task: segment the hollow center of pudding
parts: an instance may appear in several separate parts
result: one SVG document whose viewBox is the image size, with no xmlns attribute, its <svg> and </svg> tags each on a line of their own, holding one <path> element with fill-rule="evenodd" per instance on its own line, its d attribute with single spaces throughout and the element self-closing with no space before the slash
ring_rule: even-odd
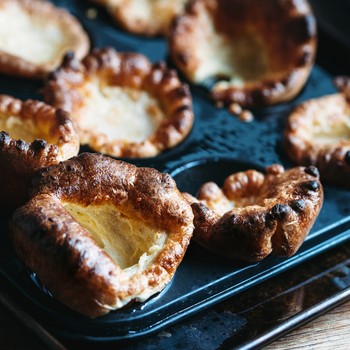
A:
<svg viewBox="0 0 350 350">
<path fill-rule="evenodd" d="M 218 214 L 222 215 L 231 210 L 234 209 L 257 205 L 263 205 L 265 200 L 268 196 L 264 188 L 265 176 L 260 172 L 253 170 L 249 170 L 245 172 L 240 172 L 233 174 L 226 179 L 222 188 L 220 188 L 216 183 L 212 182 L 205 183 L 200 189 L 198 193 L 198 199 L 202 200 Z"/>
<path fill-rule="evenodd" d="M 0 115 L 0 131 L 4 131 L 8 133 L 12 139 L 17 140 L 21 139 L 22 140 L 30 143 L 37 139 L 42 139 L 44 135 L 40 135 L 37 128 L 32 120 L 28 119 L 23 119 L 17 116 Z"/>
<path fill-rule="evenodd" d="M 217 32 L 211 22 L 208 22 L 205 28 L 206 36 L 203 40 L 198 40 L 197 57 L 202 61 L 196 73 L 195 81 L 202 81 L 208 78 L 215 77 L 221 78 L 236 84 L 240 85 L 247 81 L 252 81 L 259 80 L 267 72 L 267 59 L 262 41 L 257 36 L 247 34 L 238 37 L 234 40 Z"/>
<path fill-rule="evenodd" d="M 93 130 L 94 134 L 101 134 L 110 142 L 117 140 L 121 140 L 129 142 L 140 142 L 145 140 L 153 134 L 161 122 L 166 117 L 158 101 L 152 96 L 148 92 L 125 87 L 102 85 L 97 82 L 92 82 L 85 85 L 85 90 L 86 102 L 83 108 L 79 112 L 79 127 L 83 130 L 89 132 Z"/>
<path fill-rule="evenodd" d="M 266 74 L 268 58 L 266 50 L 264 48 L 264 43 L 258 34 L 253 31 L 244 31 L 238 34 L 226 33 L 222 31 L 218 31 L 217 26 L 208 12 L 204 11 L 199 14 L 197 29 L 195 30 L 197 38 L 194 47 L 196 59 L 198 63 L 194 78 L 195 82 L 200 82 L 206 79 L 216 77 L 230 81 L 238 85 L 242 84 L 247 81 L 253 81 L 258 80 Z"/>
<path fill-rule="evenodd" d="M 167 236 L 165 232 L 162 232 L 149 227 L 142 222 L 135 220 L 124 215 L 111 205 L 91 206 L 85 207 L 70 203 L 64 203 L 64 207 L 77 222 L 83 227 L 89 231 L 95 241 L 112 259 L 115 263 L 123 269 L 127 269 L 131 270 L 137 265 L 142 268 L 146 267 L 164 246 Z"/>
<path fill-rule="evenodd" d="M 312 140 L 320 145 L 327 145 L 337 143 L 342 140 L 350 140 L 350 116 L 343 113 L 331 113 L 326 115 L 318 115 L 314 120 L 312 126 Z"/>
<path fill-rule="evenodd" d="M 12 55 L 19 57 L 35 64 L 40 64 L 60 60 L 60 53 L 64 52 L 67 43 L 66 34 L 53 22 L 50 23 L 50 19 L 45 16 L 35 15 L 31 14 L 21 7 L 15 2 L 0 6 L 0 50 Z"/>
<path fill-rule="evenodd" d="M 205 2 L 198 4 L 194 14 L 188 15 L 189 20 L 183 26 L 183 37 L 187 35 L 186 42 L 192 44 L 193 48 L 182 59 L 191 63 L 193 72 L 191 77 L 195 82 L 199 83 L 211 78 L 217 78 L 219 86 L 215 85 L 213 89 L 231 86 L 236 86 L 240 87 L 248 83 L 253 84 L 266 78 L 275 81 L 285 77 L 288 72 L 299 64 L 303 58 L 301 54 L 299 41 L 304 29 L 302 23 L 296 31 L 295 26 L 300 22 L 289 13 L 293 11 L 284 2 L 278 3 L 267 1 L 223 0 L 216 2 Z M 302 10 L 307 13 L 307 8 Z"/>
<path fill-rule="evenodd" d="M 224 193 L 219 199 L 206 201 L 206 204 L 218 214 L 223 216 L 227 212 L 233 209 L 237 209 L 238 210 L 242 209 L 246 207 L 262 205 L 264 198 L 259 197 L 259 195 L 252 195 L 252 194 L 233 198 L 229 198 Z"/>
</svg>

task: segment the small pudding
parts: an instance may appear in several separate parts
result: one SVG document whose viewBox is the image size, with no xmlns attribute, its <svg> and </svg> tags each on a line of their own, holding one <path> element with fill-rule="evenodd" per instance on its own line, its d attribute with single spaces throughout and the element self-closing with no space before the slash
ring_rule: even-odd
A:
<svg viewBox="0 0 350 350">
<path fill-rule="evenodd" d="M 41 168 L 60 162 L 78 154 L 79 148 L 79 138 L 68 113 L 54 108 L 42 102 L 30 100 L 22 101 L 6 95 L 0 95 L 0 207 L 2 211 L 10 211 L 23 204 L 27 199 L 28 183 L 34 172 Z"/>
<path fill-rule="evenodd" d="M 350 188 L 349 175 L 350 177 L 350 105 L 349 101 L 344 93 L 338 93 L 309 100 L 297 106 L 288 118 L 284 133 L 285 150 L 292 161 L 300 165 L 314 165 L 319 169 L 321 176 L 321 180 L 326 183 L 347 188 Z"/>
<path fill-rule="evenodd" d="M 123 307 L 133 301 L 142 302 L 161 290 L 170 282 L 183 258 L 193 233 L 193 214 L 189 205 L 178 190 L 174 181 L 168 174 L 163 174 L 152 168 L 142 168 L 98 154 L 84 153 L 79 156 L 40 171 L 32 181 L 30 201 L 15 211 L 10 224 L 12 240 L 17 254 L 30 269 L 35 272 L 43 285 L 60 301 L 76 311 L 93 318 Z"/>
<path fill-rule="evenodd" d="M 53 4 L 46 1 L 32 0 L 2 0 L 0 3 L 0 73 L 18 76 L 36 78 L 40 78 L 44 77 L 58 66 L 67 51 L 74 51 L 77 57 L 81 58 L 85 56 L 89 49 L 89 40 L 87 35 L 78 21 L 64 9 L 57 8 Z"/>
<path fill-rule="evenodd" d="M 131 33 L 148 36 L 166 35 L 175 16 L 179 14 L 183 11 L 184 7 L 188 0 L 156 0 L 158 1 L 150 0 L 91 0 L 94 2 L 105 6 L 107 10 L 110 14 L 123 29 Z"/>
<path fill-rule="evenodd" d="M 181 83 L 175 71 L 167 68 L 163 63 L 151 64 L 145 56 L 134 53 L 119 53 L 109 48 L 94 51 L 81 62 L 71 56 L 67 56 L 61 67 L 51 76 L 46 87 L 46 101 L 54 106 L 71 112 L 79 129 L 80 138 L 83 145 L 87 145 L 96 151 L 116 157 L 126 157 L 131 158 L 152 157 L 179 144 L 189 133 L 192 127 L 194 118 L 192 107 L 192 100 L 188 86 Z"/>
<path fill-rule="evenodd" d="M 222 188 L 211 182 L 204 184 L 199 190 L 197 198 L 187 194 L 186 198 L 190 202 L 194 213 L 194 240 L 206 248 L 218 254 L 231 258 L 254 262 L 262 260 L 270 254 L 280 257 L 289 257 L 296 253 L 308 234 L 318 215 L 323 203 L 323 189 L 319 179 L 319 174 L 315 167 L 297 167 L 287 170 L 279 165 L 274 165 L 266 169 L 266 175 L 255 170 L 248 170 L 232 174 L 226 179 Z"/>
<path fill-rule="evenodd" d="M 269 1 L 249 0 L 194 0 L 186 7 L 186 11 L 176 19 L 170 32 L 169 45 L 170 53 L 174 62 L 189 80 L 197 84 L 202 84 L 209 80 L 217 80 L 211 88 L 211 95 L 217 104 L 237 104 L 243 107 L 252 107 L 270 105 L 287 101 L 296 96 L 304 85 L 308 77 L 314 61 L 316 49 L 316 22 L 307 0 L 293 1 L 289 0 L 285 1 L 273 0 Z"/>
</svg>

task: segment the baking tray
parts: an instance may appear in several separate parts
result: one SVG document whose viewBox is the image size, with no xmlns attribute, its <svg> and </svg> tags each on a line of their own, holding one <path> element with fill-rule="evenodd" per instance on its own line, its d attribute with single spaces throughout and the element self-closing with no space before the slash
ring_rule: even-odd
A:
<svg viewBox="0 0 350 350">
<path fill-rule="evenodd" d="M 32 272 L 27 270 L 16 257 L 7 238 L 7 220 L 2 220 L 1 224 L 4 240 L 0 247 L 0 272 L 17 291 L 31 314 L 51 332 L 60 337 L 74 341 L 103 344 L 134 339 L 151 334 L 190 316 L 198 313 L 228 298 L 243 292 L 311 259 L 326 251 L 350 239 L 350 192 L 333 187 L 325 186 L 325 201 L 321 212 L 309 235 L 297 254 L 288 259 L 269 257 L 259 263 L 249 264 L 225 259 L 208 252 L 192 242 L 170 285 L 163 291 L 144 303 L 136 304 L 94 320 L 88 319 L 71 311 L 51 297 Z M 254 167 L 260 169 L 273 163 L 281 163 L 287 168 L 292 166 L 281 147 L 282 131 L 287 117 L 295 105 L 307 99 L 335 92 L 332 73 L 316 63 L 306 86 L 298 97 L 289 103 L 266 108 L 253 110 L 255 118 L 252 123 L 243 123 L 224 109 L 219 109 L 210 101 L 206 87 L 191 85 L 196 120 L 193 130 L 186 140 L 177 147 L 155 158 L 129 161 L 137 165 L 153 167 L 170 173 L 175 179 L 180 189 L 194 194 L 201 183 L 211 180 L 221 183 L 226 176 L 233 172 Z M 166 41 L 160 38 L 150 39 L 129 34 L 119 30 L 103 9 L 82 0 L 54 0 L 57 5 L 65 7 L 78 17 L 89 34 L 94 47 L 111 46 L 121 51 L 133 51 L 143 53 L 153 62 L 163 60 L 172 65 L 168 57 Z M 0 92 L 23 98 L 41 99 L 42 83 L 0 76 Z M 98 16 L 94 19 L 87 18 L 87 11 L 92 7 L 98 9 Z"/>
</svg>

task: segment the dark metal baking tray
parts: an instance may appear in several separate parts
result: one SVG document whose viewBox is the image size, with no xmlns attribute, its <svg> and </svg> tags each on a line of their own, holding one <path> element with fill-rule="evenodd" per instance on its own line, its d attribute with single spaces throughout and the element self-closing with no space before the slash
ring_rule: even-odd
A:
<svg viewBox="0 0 350 350">
<path fill-rule="evenodd" d="M 171 284 L 161 293 L 142 304 L 136 304 L 94 320 L 90 320 L 71 311 L 52 298 L 36 279 L 35 275 L 26 269 L 17 259 L 7 238 L 7 221 L 2 219 L 1 228 L 4 238 L 0 248 L 0 272 L 17 291 L 30 313 L 50 331 L 57 336 L 74 341 L 105 344 L 109 342 L 124 341 L 151 334 L 192 315 L 199 313 L 235 295 L 248 293 L 251 288 L 309 260 L 347 241 L 350 236 L 350 192 L 333 187 L 325 186 L 325 200 L 323 208 L 308 237 L 296 255 L 288 259 L 269 257 L 257 264 L 249 264 L 221 258 L 192 243 Z M 253 167 L 259 169 L 274 163 L 280 163 L 287 167 L 293 166 L 286 157 L 281 144 L 282 132 L 287 117 L 294 106 L 303 100 L 335 92 L 332 73 L 316 63 L 306 87 L 292 102 L 253 111 L 256 119 L 251 123 L 243 123 L 224 109 L 217 109 L 209 98 L 205 87 L 191 85 L 196 119 L 193 131 L 181 145 L 155 158 L 129 161 L 142 166 L 150 166 L 172 174 L 181 190 L 194 193 L 203 181 L 214 180 L 220 184 L 227 175 L 235 171 Z M 56 4 L 68 9 L 79 18 L 90 35 L 93 47 L 111 46 L 121 51 L 134 51 L 143 53 L 153 61 L 166 60 L 171 67 L 171 62 L 168 58 L 166 41 L 160 38 L 150 39 L 129 34 L 119 30 L 103 9 L 98 7 L 98 16 L 94 20 L 87 17 L 87 10 L 93 6 L 86 1 L 75 1 L 55 0 Z M 33 98 L 42 99 L 41 93 L 42 83 L 0 76 L 0 92 L 23 98 Z"/>
</svg>

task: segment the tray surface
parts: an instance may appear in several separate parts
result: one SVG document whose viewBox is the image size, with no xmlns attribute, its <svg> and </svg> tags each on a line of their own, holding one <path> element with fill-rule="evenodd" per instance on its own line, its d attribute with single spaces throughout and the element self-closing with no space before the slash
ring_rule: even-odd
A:
<svg viewBox="0 0 350 350">
<path fill-rule="evenodd" d="M 136 338 L 153 332 L 203 310 L 229 297 L 248 289 L 312 258 L 319 254 L 348 240 L 350 232 L 350 192 L 338 188 L 325 186 L 325 202 L 320 214 L 308 237 L 296 255 L 288 259 L 269 257 L 257 264 L 249 264 L 223 259 L 192 243 L 171 284 L 161 293 L 142 304 L 137 304 L 94 320 L 87 319 L 71 311 L 53 299 L 40 285 L 33 274 L 18 261 L 7 239 L 0 247 L 0 271 L 30 304 L 38 318 L 53 332 L 61 336 L 82 341 L 106 342 Z M 293 165 L 287 158 L 281 145 L 282 131 L 288 114 L 296 104 L 307 99 L 335 92 L 332 75 L 316 63 L 305 89 L 292 102 L 253 111 L 255 119 L 252 123 L 243 123 L 224 109 L 217 109 L 209 98 L 205 87 L 191 85 L 196 120 L 192 132 L 181 145 L 155 158 L 129 161 L 137 165 L 154 167 L 161 171 L 169 172 L 175 179 L 180 189 L 194 194 L 201 183 L 210 180 L 220 183 L 229 173 L 253 167 L 259 169 L 274 163 L 281 163 L 287 168 Z M 98 17 L 90 20 L 86 14 L 88 9 L 94 7 L 89 2 L 74 0 L 55 0 L 56 5 L 65 7 L 78 17 L 89 34 L 94 47 L 111 46 L 121 51 L 142 52 L 154 62 L 164 60 L 171 64 L 168 58 L 166 41 L 160 38 L 152 39 L 135 36 L 119 30 L 103 9 L 98 6 Z M 0 92 L 22 98 L 43 99 L 40 93 L 42 83 L 6 77 L 0 77 Z M 7 223 L 4 219 L 1 223 L 1 230 L 7 234 Z"/>
</svg>

